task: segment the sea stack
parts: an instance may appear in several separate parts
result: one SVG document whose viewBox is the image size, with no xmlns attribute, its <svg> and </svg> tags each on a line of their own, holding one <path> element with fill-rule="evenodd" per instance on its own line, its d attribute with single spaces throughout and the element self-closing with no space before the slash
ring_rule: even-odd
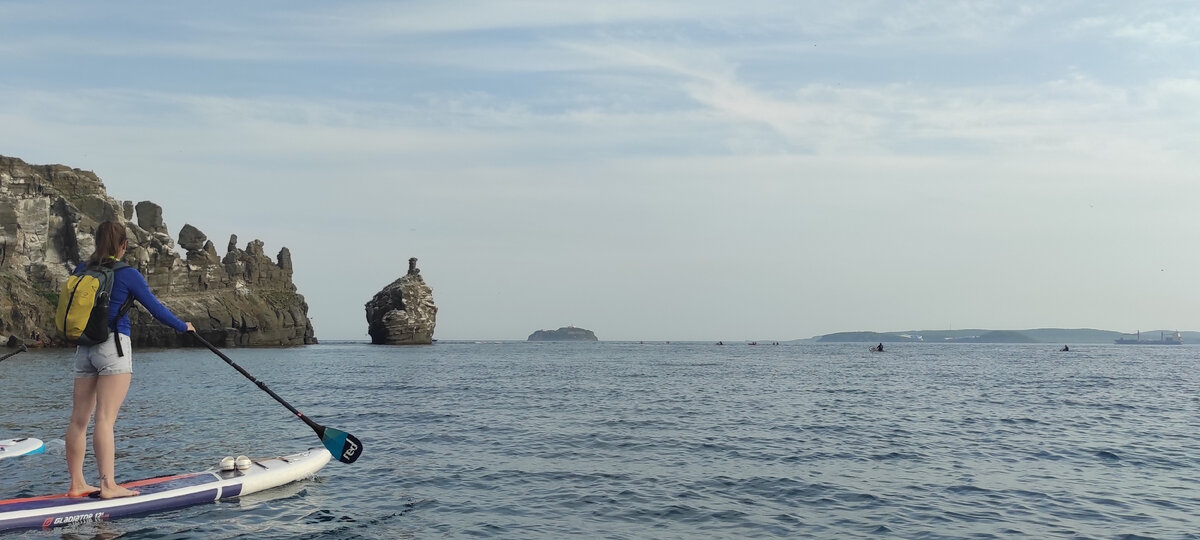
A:
<svg viewBox="0 0 1200 540">
<path fill-rule="evenodd" d="M 368 331 L 373 344 L 397 345 L 420 345 L 433 343 L 437 309 L 433 299 L 432 290 L 425 282 L 416 265 L 417 258 L 409 258 L 409 267 L 407 273 L 382 289 L 365 305 Z"/>
</svg>

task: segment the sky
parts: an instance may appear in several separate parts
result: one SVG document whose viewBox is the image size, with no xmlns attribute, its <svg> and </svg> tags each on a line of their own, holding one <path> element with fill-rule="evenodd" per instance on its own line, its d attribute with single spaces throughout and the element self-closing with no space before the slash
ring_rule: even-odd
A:
<svg viewBox="0 0 1200 540">
<path fill-rule="evenodd" d="M 1042 327 L 1200 331 L 1200 4 L 1188 1 L 636 1 L 3 2 L 0 10 L 0 153 L 34 164 L 62 164 L 96 172 L 115 199 L 158 202 L 173 234 L 189 223 L 207 234 L 222 254 L 230 236 L 262 240 L 269 255 L 287 246 L 319 340 L 367 340 L 364 303 L 405 271 L 414 256 L 439 308 L 435 336 L 438 340 L 522 340 L 535 330 L 572 325 L 593 330 L 601 340 L 791 340 L 840 331 Z"/>
</svg>

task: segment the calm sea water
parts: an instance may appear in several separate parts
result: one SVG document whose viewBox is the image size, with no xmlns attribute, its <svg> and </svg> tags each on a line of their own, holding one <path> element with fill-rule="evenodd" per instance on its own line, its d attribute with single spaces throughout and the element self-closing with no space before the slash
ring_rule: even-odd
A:
<svg viewBox="0 0 1200 540">
<path fill-rule="evenodd" d="M 692 343 L 444 343 L 423 347 L 383 347 L 351 343 L 268 350 L 228 349 L 232 358 L 317 422 L 355 434 L 366 447 L 355 465 L 333 462 L 312 479 L 244 498 L 143 517 L 14 535 L 32 538 L 565 538 L 1200 538 L 1200 380 L 1195 347 L 1078 346 L 1063 354 L 1053 345 L 892 345 L 887 353 L 871 354 L 866 345 L 763 345 Z M 208 350 L 136 351 L 134 384 L 118 425 L 118 480 L 205 469 L 224 455 L 277 456 L 320 444 L 311 430 Z M 48 454 L 0 461 L 0 498 L 60 492 L 67 484 L 61 440 L 69 410 L 70 354 L 60 351 L 31 351 L 0 363 L 0 437 L 33 436 L 49 441 Z"/>
</svg>

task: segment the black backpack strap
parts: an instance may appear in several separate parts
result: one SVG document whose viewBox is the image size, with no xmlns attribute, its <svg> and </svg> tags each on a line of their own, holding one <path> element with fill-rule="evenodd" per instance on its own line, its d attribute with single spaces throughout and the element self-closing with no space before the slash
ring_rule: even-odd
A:
<svg viewBox="0 0 1200 540">
<path fill-rule="evenodd" d="M 132 307 L 134 298 L 130 294 L 120 306 L 116 315 L 111 321 L 110 330 L 114 340 L 119 358 L 124 356 L 123 348 L 120 341 L 117 326 L 120 320 L 129 312 Z M 113 279 L 115 283 L 116 272 L 122 269 L 132 267 L 125 263 L 118 261 L 112 265 L 114 278 Z"/>
<path fill-rule="evenodd" d="M 118 357 L 123 357 L 124 355 L 122 346 L 119 337 L 119 333 L 117 330 L 117 326 L 121 318 L 125 316 L 129 312 L 132 307 L 133 299 L 130 295 L 120 306 L 116 315 L 112 320 L 110 330 L 113 336 L 118 354 Z"/>
</svg>

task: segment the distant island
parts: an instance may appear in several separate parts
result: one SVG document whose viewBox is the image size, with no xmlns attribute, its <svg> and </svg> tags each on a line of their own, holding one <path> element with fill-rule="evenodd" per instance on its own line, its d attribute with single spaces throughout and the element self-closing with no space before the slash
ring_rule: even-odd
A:
<svg viewBox="0 0 1200 540">
<path fill-rule="evenodd" d="M 1039 328 L 1023 330 L 998 330 L 976 329 L 948 330 L 918 330 L 898 332 L 878 332 L 870 331 L 842 332 L 818 336 L 802 341 L 824 343 L 855 342 L 875 343 L 880 342 L 948 343 L 1035 343 L 1074 344 L 1080 343 L 1099 344 L 1113 344 L 1118 340 L 1137 341 L 1136 335 L 1143 341 L 1169 338 L 1177 333 L 1173 330 L 1159 330 L 1130 333 L 1092 329 Z M 1179 332 L 1183 343 L 1200 343 L 1200 332 Z"/>
<path fill-rule="evenodd" d="M 596 335 L 590 330 L 569 326 L 567 327 L 562 327 L 556 330 L 538 330 L 531 334 L 526 341 L 598 341 Z"/>
</svg>

